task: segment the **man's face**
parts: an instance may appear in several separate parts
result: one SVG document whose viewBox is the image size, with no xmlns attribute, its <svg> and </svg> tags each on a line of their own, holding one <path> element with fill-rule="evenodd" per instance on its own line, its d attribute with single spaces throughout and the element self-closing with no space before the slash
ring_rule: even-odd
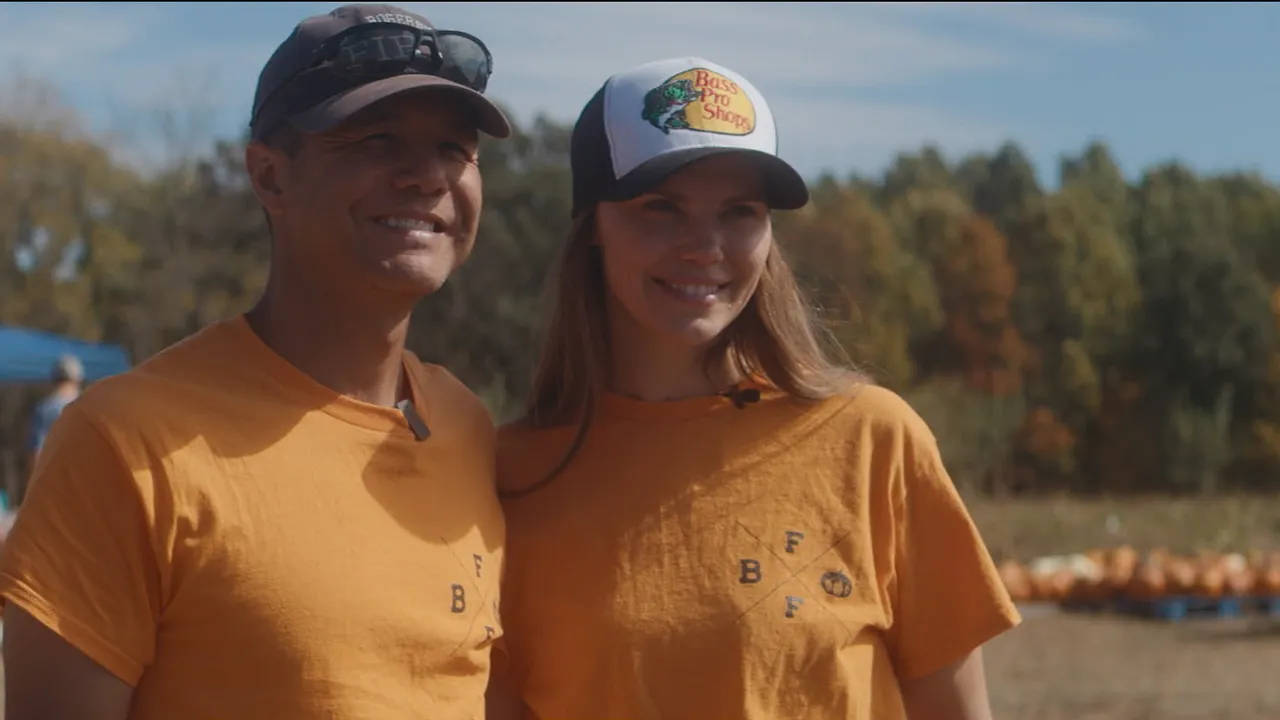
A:
<svg viewBox="0 0 1280 720">
<path fill-rule="evenodd" d="M 449 92 L 430 90 L 404 92 L 371 106 L 338 127 L 323 134 L 305 135 L 295 158 L 272 152 L 279 166 L 277 198 L 268 207 L 284 257 L 304 265 L 307 272 L 322 272 L 337 284 L 353 281 L 400 295 L 420 297 L 439 289 L 473 249 L 482 205 L 477 131 L 469 113 Z"/>
</svg>

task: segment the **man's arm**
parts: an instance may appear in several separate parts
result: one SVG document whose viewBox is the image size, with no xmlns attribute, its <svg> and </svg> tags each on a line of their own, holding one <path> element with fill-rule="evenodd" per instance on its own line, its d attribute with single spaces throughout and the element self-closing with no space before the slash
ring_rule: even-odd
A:
<svg viewBox="0 0 1280 720">
<path fill-rule="evenodd" d="M 4 632 L 3 636 L 5 713 L 5 720 L 126 720 L 134 689 L 93 661 L 14 603 L 8 602 L 3 611 Z"/>
<path fill-rule="evenodd" d="M 5 691 L 7 708 L 4 720 L 105 720 L 126 718 L 135 688 L 154 658 L 159 613 L 162 606 L 161 571 L 155 549 L 154 515 L 146 485 L 134 474 L 135 461 L 127 461 L 92 418 L 70 406 L 54 424 L 42 449 L 28 491 L 0 554 L 0 595 L 3 599 Z"/>
<path fill-rule="evenodd" d="M 912 720 L 992 720 L 981 649 L 977 648 L 960 661 L 917 679 L 906 681 L 902 684 L 902 692 L 908 718 Z"/>
</svg>

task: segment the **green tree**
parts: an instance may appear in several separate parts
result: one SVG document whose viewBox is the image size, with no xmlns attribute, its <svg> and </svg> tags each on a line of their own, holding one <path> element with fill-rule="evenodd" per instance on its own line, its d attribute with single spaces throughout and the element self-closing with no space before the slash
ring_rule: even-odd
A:
<svg viewBox="0 0 1280 720">
<path fill-rule="evenodd" d="M 914 378 L 915 370 L 911 355 L 912 342 L 928 336 L 940 328 L 942 315 L 930 268 L 900 246 L 890 223 L 866 195 L 854 189 L 825 186 L 806 210 L 782 217 L 777 231 L 795 264 L 797 273 L 812 285 L 818 302 L 827 311 L 835 336 L 847 353 L 892 388 L 904 388 Z"/>
<path fill-rule="evenodd" d="M 1267 363 L 1274 342 L 1269 289 L 1261 277 L 1243 261 L 1230 239 L 1229 206 L 1219 189 L 1201 182 L 1183 167 L 1173 165 L 1150 170 L 1137 191 L 1133 232 L 1143 299 L 1143 327 L 1135 338 L 1133 359 L 1152 391 L 1153 411 L 1165 427 L 1162 470 L 1172 488 L 1184 491 L 1212 492 L 1232 455 L 1228 438 L 1232 425 L 1247 415 L 1238 408 L 1239 399 L 1251 397 L 1265 384 Z"/>
</svg>

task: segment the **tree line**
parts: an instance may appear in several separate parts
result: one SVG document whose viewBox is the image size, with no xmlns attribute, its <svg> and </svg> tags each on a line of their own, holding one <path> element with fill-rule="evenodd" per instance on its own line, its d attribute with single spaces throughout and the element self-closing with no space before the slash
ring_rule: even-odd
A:
<svg viewBox="0 0 1280 720">
<path fill-rule="evenodd" d="M 822 177 L 814 180 L 811 206 L 774 219 L 779 240 L 846 354 L 881 383 L 902 393 L 933 427 L 959 486 L 973 493 L 1192 494 L 1271 490 L 1280 487 L 1280 293 L 1280 189 L 1253 173 L 1203 175 L 1175 162 L 1147 168 L 1133 183 L 1126 180 L 1105 144 L 1095 142 L 1060 162 L 1058 189 L 1043 188 L 1024 152 L 1014 143 L 950 162 L 935 146 L 900 155 L 880 177 Z M 84 132 L 68 109 L 46 107 L 33 114 L 0 117 L 0 322 L 124 345 L 136 363 L 208 323 L 249 308 L 264 284 L 269 252 L 265 222 L 241 168 L 242 141 L 225 141 L 156 172 L 142 174 L 113 159 L 110 141 Z M 477 248 L 466 266 L 415 313 L 409 344 L 427 360 L 445 364 L 480 395 L 499 419 L 510 418 L 530 379 L 548 268 L 569 227 L 569 126 L 540 117 L 503 142 L 482 147 L 486 203 Z M 0 392 L 0 445 L 17 450 L 38 388 Z"/>
</svg>

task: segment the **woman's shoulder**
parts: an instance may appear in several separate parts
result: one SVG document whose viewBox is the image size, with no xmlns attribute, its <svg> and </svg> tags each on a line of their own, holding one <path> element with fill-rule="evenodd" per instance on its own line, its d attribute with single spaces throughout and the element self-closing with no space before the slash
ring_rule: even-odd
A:
<svg viewBox="0 0 1280 720">
<path fill-rule="evenodd" d="M 497 425 L 497 432 L 499 439 L 514 443 L 534 441 L 554 434 L 573 431 L 577 426 L 568 424 L 560 426 L 544 427 L 537 426 L 525 417 L 520 417 L 515 419 L 501 422 Z"/>
<path fill-rule="evenodd" d="M 902 395 L 891 389 L 868 381 L 862 381 L 853 384 L 841 394 L 841 404 L 837 415 L 847 424 L 856 426 L 876 437 L 887 439 L 895 438 L 912 443 L 934 444 L 935 440 L 933 433 L 924 419 Z"/>
<path fill-rule="evenodd" d="M 500 453 L 504 447 L 517 447 L 524 444 L 534 442 L 542 431 L 533 427 L 525 418 L 519 418 L 502 422 L 497 425 L 497 446 Z"/>
<path fill-rule="evenodd" d="M 497 433 L 496 467 L 499 491 L 504 494 L 524 492 L 551 474 L 564 459 L 572 446 L 579 429 L 577 425 L 565 425 L 545 428 L 536 426 L 524 419 L 520 419 L 500 424 Z"/>
<path fill-rule="evenodd" d="M 502 423 L 498 426 L 496 444 L 499 459 L 510 458 L 531 458 L 562 453 L 566 443 L 571 442 L 578 429 L 576 425 L 567 425 L 551 427 L 537 427 L 523 418 Z"/>
<path fill-rule="evenodd" d="M 848 405 L 849 411 L 876 421 L 893 423 L 907 421 L 911 422 L 920 421 L 920 416 L 902 395 L 889 388 L 869 382 L 861 382 L 845 390 L 845 395 L 850 401 Z"/>
</svg>

